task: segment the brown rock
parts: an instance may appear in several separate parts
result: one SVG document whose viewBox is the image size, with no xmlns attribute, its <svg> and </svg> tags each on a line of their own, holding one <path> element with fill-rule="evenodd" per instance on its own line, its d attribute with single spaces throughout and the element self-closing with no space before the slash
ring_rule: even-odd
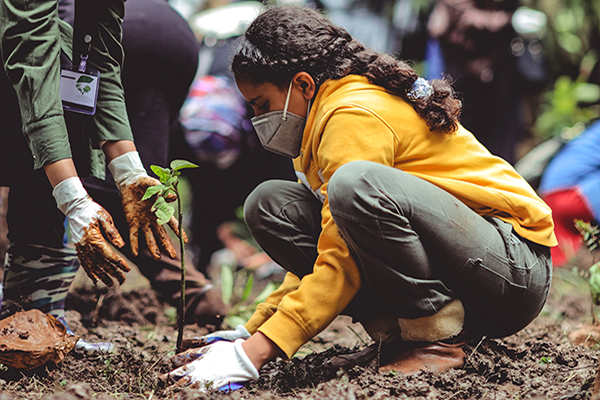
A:
<svg viewBox="0 0 600 400">
<path fill-rule="evenodd" d="M 78 336 L 70 335 L 66 332 L 66 328 L 55 318 L 36 309 L 19 312 L 0 321 L 0 363 L 7 366 L 23 370 L 30 370 L 50 362 L 56 364 L 60 363 L 64 358 L 75 346 L 79 338 Z"/>
</svg>

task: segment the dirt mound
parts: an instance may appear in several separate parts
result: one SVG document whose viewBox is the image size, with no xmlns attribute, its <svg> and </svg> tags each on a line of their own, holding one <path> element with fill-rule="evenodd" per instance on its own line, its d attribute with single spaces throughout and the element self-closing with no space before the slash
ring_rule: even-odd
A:
<svg viewBox="0 0 600 400">
<path fill-rule="evenodd" d="M 165 309 L 169 307 L 161 301 L 155 291 L 147 287 L 142 287 L 133 291 L 123 292 L 117 287 L 110 288 L 104 287 L 79 287 L 69 291 L 66 300 L 66 309 L 77 311 L 81 316 L 81 322 L 87 326 L 94 326 L 101 320 L 122 322 L 123 324 L 132 325 L 166 324 L 169 320 L 165 315 Z"/>
</svg>

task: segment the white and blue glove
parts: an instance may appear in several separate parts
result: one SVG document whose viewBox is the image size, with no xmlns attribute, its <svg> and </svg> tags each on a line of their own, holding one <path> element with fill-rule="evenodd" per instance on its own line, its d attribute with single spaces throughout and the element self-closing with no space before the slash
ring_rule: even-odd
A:
<svg viewBox="0 0 600 400">
<path fill-rule="evenodd" d="M 227 330 L 217 331 L 207 335 L 200 337 L 200 340 L 204 342 L 204 345 L 208 345 L 214 343 L 218 341 L 227 341 L 232 342 L 238 339 L 248 339 L 251 335 L 243 325 L 238 325 L 235 330 Z"/>
<path fill-rule="evenodd" d="M 250 338 L 250 334 L 243 325 L 238 325 L 235 330 L 224 330 L 218 331 L 199 337 L 195 337 L 193 341 L 195 342 L 193 348 L 175 355 L 171 358 L 171 362 L 176 366 L 181 366 L 194 360 L 198 357 L 195 352 L 191 352 L 188 350 L 197 350 L 205 346 L 221 341 L 232 342 L 238 339 L 246 339 Z"/>
<path fill-rule="evenodd" d="M 238 339 L 233 342 L 224 340 L 221 338 L 206 346 L 187 350 L 180 355 L 187 354 L 188 358 L 194 360 L 185 365 L 180 367 L 160 377 L 164 381 L 173 381 L 180 385 L 206 392 L 211 389 L 225 390 L 226 391 L 239 389 L 248 381 L 258 379 L 259 374 L 241 346 L 245 339 Z"/>
</svg>

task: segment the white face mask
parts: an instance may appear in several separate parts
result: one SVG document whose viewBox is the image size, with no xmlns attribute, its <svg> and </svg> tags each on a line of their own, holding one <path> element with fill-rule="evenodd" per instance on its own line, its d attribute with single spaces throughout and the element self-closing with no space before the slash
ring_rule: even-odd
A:
<svg viewBox="0 0 600 400">
<path fill-rule="evenodd" d="M 301 117 L 291 113 L 287 112 L 293 80 L 289 86 L 283 111 L 273 111 L 257 117 L 252 118 L 251 121 L 257 133 L 259 139 L 263 147 L 267 150 L 286 157 L 295 158 L 300 154 L 303 134 L 306 123 L 306 117 Z M 310 109 L 310 100 L 308 104 L 307 116 Z"/>
</svg>

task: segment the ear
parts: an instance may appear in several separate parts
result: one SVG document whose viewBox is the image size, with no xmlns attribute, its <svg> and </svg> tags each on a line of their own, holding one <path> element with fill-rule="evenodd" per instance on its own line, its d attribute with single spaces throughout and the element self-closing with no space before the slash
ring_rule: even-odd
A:
<svg viewBox="0 0 600 400">
<path fill-rule="evenodd" d="M 295 86 L 299 86 L 303 94 L 303 96 L 306 100 L 310 100 L 314 97 L 316 90 L 316 85 L 313 79 L 309 73 L 303 71 L 297 73 L 293 78 L 293 82 Z"/>
</svg>

